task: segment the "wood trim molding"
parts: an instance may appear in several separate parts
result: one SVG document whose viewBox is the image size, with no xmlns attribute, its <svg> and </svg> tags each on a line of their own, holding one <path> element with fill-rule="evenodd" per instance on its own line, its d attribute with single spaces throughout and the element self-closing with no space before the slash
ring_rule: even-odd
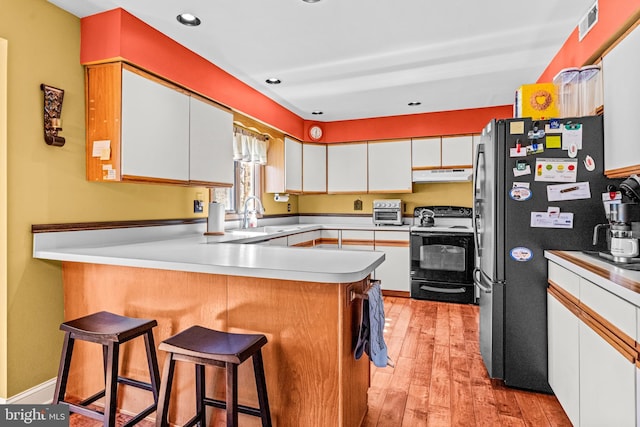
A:
<svg viewBox="0 0 640 427">
<path fill-rule="evenodd" d="M 317 246 L 318 245 L 326 245 L 331 244 L 329 245 L 334 245 L 338 246 L 339 244 L 339 239 L 337 238 L 320 238 L 315 240 Z"/>
<path fill-rule="evenodd" d="M 548 251 L 558 257 L 559 257 L 591 272 L 607 280 L 611 281 L 632 291 L 640 294 L 640 282 L 623 277 L 603 267 L 597 266 L 586 261 L 572 256 L 566 252 L 555 250 Z"/>
<path fill-rule="evenodd" d="M 373 247 L 374 245 L 374 241 L 372 240 L 360 239 L 342 239 L 342 246 L 369 246 Z"/>
<path fill-rule="evenodd" d="M 446 166 L 414 166 L 412 167 L 412 171 L 419 170 L 441 170 L 456 169 L 460 169 L 471 168 L 474 166 L 470 165 L 448 165 Z"/>
<path fill-rule="evenodd" d="M 122 181 L 131 182 L 145 183 L 158 184 L 166 184 L 187 186 L 190 182 L 187 180 L 179 180 L 162 178 L 148 177 L 139 176 L 131 175 L 122 175 Z"/>
<path fill-rule="evenodd" d="M 566 308 L 574 314 L 574 315 L 579 316 L 580 313 L 579 302 L 577 299 L 562 289 L 558 287 L 550 281 L 550 285 L 547 289 L 547 292 L 551 295 L 557 300 Z"/>
<path fill-rule="evenodd" d="M 221 183 L 205 181 L 191 180 L 189 180 L 188 183 L 191 186 L 207 187 L 224 188 L 232 188 L 234 184 L 226 183 Z"/>
<path fill-rule="evenodd" d="M 618 337 L 597 321 L 590 316 L 585 312 L 581 312 L 579 317 L 581 321 L 588 326 L 615 349 L 631 363 L 636 363 L 639 358 L 638 352 L 635 349 L 635 347 L 630 347 L 626 345 L 623 340 Z"/>
<path fill-rule="evenodd" d="M 409 298 L 410 296 L 410 292 L 405 291 L 387 290 L 382 290 L 383 297 L 384 296 L 396 297 Z"/>
<path fill-rule="evenodd" d="M 638 349 L 638 345 L 635 340 L 627 335 L 588 306 L 582 303 L 574 296 L 570 294 L 552 281 L 549 281 L 549 285 L 547 292 L 609 344 L 631 363 L 636 363 L 640 368 L 640 353 Z"/>
<path fill-rule="evenodd" d="M 605 175 L 609 178 L 626 178 L 630 175 L 635 174 L 640 174 L 640 165 L 633 165 L 635 166 L 630 166 L 622 168 L 606 170 Z"/>
<path fill-rule="evenodd" d="M 380 241 L 376 240 L 375 243 L 375 247 L 407 247 L 411 246 L 409 241 L 401 240 L 384 240 Z"/>
<path fill-rule="evenodd" d="M 308 240 L 310 241 L 301 242 L 290 246 L 297 247 L 312 247 L 316 246 L 316 241 L 314 240 Z"/>
<path fill-rule="evenodd" d="M 169 219 L 147 220 L 114 221 L 94 222 L 70 223 L 44 224 L 33 224 L 31 229 L 32 233 L 62 232 L 71 231 L 83 231 L 107 229 L 146 227 L 174 225 L 183 225 L 203 223 L 207 223 L 207 218 L 186 218 L 182 219 Z"/>
</svg>

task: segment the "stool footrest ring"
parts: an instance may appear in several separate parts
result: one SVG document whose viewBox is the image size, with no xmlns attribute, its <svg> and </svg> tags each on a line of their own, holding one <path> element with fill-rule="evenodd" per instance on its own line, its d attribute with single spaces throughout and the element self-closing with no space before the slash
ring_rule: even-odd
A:
<svg viewBox="0 0 640 427">
<path fill-rule="evenodd" d="M 250 407 L 245 405 L 237 404 L 238 412 L 241 413 L 251 415 L 258 417 L 261 417 L 261 412 L 259 408 Z M 226 409 L 226 403 L 225 401 L 204 397 L 204 404 L 218 408 L 222 409 Z"/>
</svg>

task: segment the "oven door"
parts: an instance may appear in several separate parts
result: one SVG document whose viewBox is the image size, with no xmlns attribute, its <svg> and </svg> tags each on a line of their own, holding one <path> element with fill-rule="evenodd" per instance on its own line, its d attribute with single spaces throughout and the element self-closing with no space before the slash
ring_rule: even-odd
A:
<svg viewBox="0 0 640 427">
<path fill-rule="evenodd" d="M 410 240 L 411 246 L 410 252 L 411 256 L 411 279 L 414 280 L 454 284 L 473 284 L 473 278 L 472 274 L 474 261 L 473 254 L 473 235 L 469 233 L 446 233 L 412 232 Z"/>
<path fill-rule="evenodd" d="M 373 214 L 373 220 L 374 224 L 378 224 L 383 225 L 383 224 L 398 225 L 402 225 L 402 212 L 398 209 L 388 209 L 380 208 L 378 209 L 374 209 Z"/>
</svg>

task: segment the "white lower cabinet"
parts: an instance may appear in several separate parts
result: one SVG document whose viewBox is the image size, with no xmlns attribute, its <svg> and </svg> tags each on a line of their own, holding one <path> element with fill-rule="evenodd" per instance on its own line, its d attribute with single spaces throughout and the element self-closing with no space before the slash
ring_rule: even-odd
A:
<svg viewBox="0 0 640 427">
<path fill-rule="evenodd" d="M 548 342 L 548 361 L 549 383 L 563 408 L 574 426 L 590 427 L 613 426 L 638 426 L 638 395 L 636 388 L 640 376 L 636 367 L 638 353 L 635 348 L 638 332 L 638 307 L 559 265 L 549 261 L 549 279 L 550 287 L 547 298 Z"/>
<path fill-rule="evenodd" d="M 341 235 L 341 248 L 344 250 L 374 250 L 374 232 L 371 230 L 342 230 Z"/>
<path fill-rule="evenodd" d="M 565 412 L 574 426 L 580 425 L 580 402 L 578 390 L 580 385 L 579 358 L 579 344 L 580 322 L 577 316 L 568 309 L 552 295 L 548 294 L 547 298 L 548 344 L 548 369 L 549 383 Z"/>
<path fill-rule="evenodd" d="M 315 247 L 315 242 L 319 239 L 321 234 L 319 230 L 317 231 L 312 231 L 294 234 L 288 236 L 288 246 L 307 247 Z"/>
<path fill-rule="evenodd" d="M 340 237 L 341 231 L 337 229 L 321 229 L 320 232 L 320 237 L 319 244 L 316 245 L 316 247 L 323 248 L 327 248 L 340 249 Z"/>
<path fill-rule="evenodd" d="M 288 237 L 286 236 L 282 236 L 284 237 L 279 237 L 268 240 L 258 243 L 258 244 L 270 246 L 288 246 Z"/>
<path fill-rule="evenodd" d="M 385 253 L 385 260 L 374 272 L 374 278 L 381 280 L 381 286 L 383 290 L 410 292 L 410 276 L 409 271 L 410 267 L 409 242 L 409 232 L 385 231 L 375 231 L 374 245 L 376 251 L 381 251 Z"/>
<path fill-rule="evenodd" d="M 628 360 L 609 343 L 588 326 L 581 322 L 580 327 L 580 426 L 587 427 L 615 426 L 620 427 L 636 425 L 636 365 Z"/>
</svg>

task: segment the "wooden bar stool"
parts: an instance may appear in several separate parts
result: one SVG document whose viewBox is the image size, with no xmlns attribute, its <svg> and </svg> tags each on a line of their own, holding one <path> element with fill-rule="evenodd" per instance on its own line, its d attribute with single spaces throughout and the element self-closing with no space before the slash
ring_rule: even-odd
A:
<svg viewBox="0 0 640 427">
<path fill-rule="evenodd" d="M 190 427 L 197 423 L 202 427 L 206 426 L 206 405 L 226 409 L 226 422 L 228 427 L 236 427 L 238 423 L 238 412 L 262 418 L 262 427 L 271 427 L 271 421 L 261 349 L 267 342 L 265 335 L 238 334 L 221 332 L 196 325 L 165 340 L 160 344 L 159 349 L 168 352 L 163 372 L 156 422 L 157 427 L 168 427 L 168 409 L 175 365 L 175 360 L 194 363 L 196 368 L 196 415 L 184 425 Z M 237 375 L 238 366 L 252 356 L 259 403 L 259 409 L 238 404 Z M 205 365 L 224 367 L 226 371 L 226 401 L 206 397 L 205 382 Z"/>
<path fill-rule="evenodd" d="M 119 383 L 139 388 L 153 393 L 154 403 L 128 421 L 124 426 L 129 426 L 137 423 L 156 410 L 158 399 L 158 391 L 160 378 L 152 330 L 158 323 L 154 320 L 140 319 L 117 315 L 106 311 L 102 311 L 77 319 L 62 323 L 60 329 L 65 331 L 65 335 L 53 402 L 53 404 L 64 403 L 68 405 L 71 413 L 77 413 L 95 419 L 103 421 L 104 426 L 115 427 L 117 399 L 117 388 Z M 105 389 L 85 399 L 77 404 L 71 403 L 64 400 L 75 339 L 101 344 L 103 349 L 103 360 L 105 384 Z M 142 335 L 144 336 L 150 377 L 149 383 L 136 380 L 118 375 L 119 351 L 119 345 Z M 86 406 L 105 396 L 105 403 L 104 412 L 90 409 Z"/>
</svg>

